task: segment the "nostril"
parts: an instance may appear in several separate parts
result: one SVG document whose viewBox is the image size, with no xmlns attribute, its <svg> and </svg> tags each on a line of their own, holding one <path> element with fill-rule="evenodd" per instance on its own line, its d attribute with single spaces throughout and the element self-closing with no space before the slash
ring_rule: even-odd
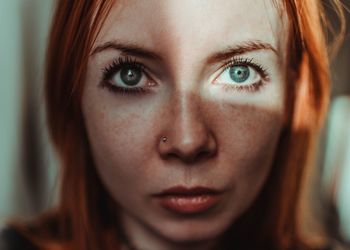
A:
<svg viewBox="0 0 350 250">
<path fill-rule="evenodd" d="M 177 158 L 186 163 L 191 163 L 203 161 L 209 158 L 212 154 L 211 154 L 207 151 L 203 151 L 196 154 L 182 154 L 178 152 L 172 152 L 167 155 L 166 158 Z"/>
<path fill-rule="evenodd" d="M 207 159 L 213 156 L 215 152 L 214 151 L 204 150 L 200 152 L 199 151 L 198 156 L 197 154 L 194 158 L 194 161 L 202 161 Z"/>
</svg>

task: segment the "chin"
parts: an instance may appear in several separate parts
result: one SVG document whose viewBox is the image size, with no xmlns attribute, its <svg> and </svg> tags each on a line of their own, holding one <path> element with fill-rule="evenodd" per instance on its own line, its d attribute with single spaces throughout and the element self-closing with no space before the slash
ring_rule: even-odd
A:
<svg viewBox="0 0 350 250">
<path fill-rule="evenodd" d="M 158 232 L 166 239 L 176 244 L 184 244 L 200 242 L 215 240 L 219 237 L 228 229 L 231 224 L 231 220 L 224 220 L 221 218 L 213 218 L 212 220 L 204 221 L 193 219 L 184 219 L 181 221 L 171 222 L 167 222 L 161 223 L 157 225 Z"/>
</svg>

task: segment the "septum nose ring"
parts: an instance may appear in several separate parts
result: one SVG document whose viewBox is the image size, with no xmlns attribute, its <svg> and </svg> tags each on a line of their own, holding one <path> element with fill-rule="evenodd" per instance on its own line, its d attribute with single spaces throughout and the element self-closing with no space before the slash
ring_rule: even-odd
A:
<svg viewBox="0 0 350 250">
<path fill-rule="evenodd" d="M 164 136 L 162 138 L 162 142 L 167 142 L 168 138 Z"/>
</svg>

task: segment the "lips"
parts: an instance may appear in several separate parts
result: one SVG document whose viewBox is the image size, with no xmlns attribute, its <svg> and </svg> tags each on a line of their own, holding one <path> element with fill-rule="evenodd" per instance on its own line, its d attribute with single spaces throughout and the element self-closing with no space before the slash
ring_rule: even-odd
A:
<svg viewBox="0 0 350 250">
<path fill-rule="evenodd" d="M 181 186 L 178 186 L 167 189 L 160 193 L 155 195 L 155 197 L 160 205 L 167 210 L 173 213 L 185 215 L 192 215 L 200 213 L 207 211 L 216 205 L 219 201 L 221 192 L 215 189 L 204 187 L 195 187 L 189 188 Z"/>
</svg>

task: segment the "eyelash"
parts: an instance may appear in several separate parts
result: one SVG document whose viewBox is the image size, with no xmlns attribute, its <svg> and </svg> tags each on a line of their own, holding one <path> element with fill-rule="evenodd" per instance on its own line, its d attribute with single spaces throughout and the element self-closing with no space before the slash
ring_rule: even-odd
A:
<svg viewBox="0 0 350 250">
<path fill-rule="evenodd" d="M 149 77 L 147 73 L 145 73 L 145 66 L 141 63 L 137 62 L 136 59 L 131 59 L 133 58 L 126 56 L 128 57 L 120 57 L 112 62 L 111 64 L 106 67 L 102 69 L 102 78 L 100 86 L 106 88 L 112 92 L 117 92 L 123 95 L 132 95 L 151 92 L 149 88 L 141 87 L 126 88 L 113 85 L 109 82 L 110 78 L 122 68 L 125 67 L 133 67 L 141 71 Z M 259 90 L 265 83 L 269 81 L 269 75 L 266 68 L 259 64 L 255 63 L 252 59 L 240 57 L 236 58 L 233 57 L 226 63 L 221 67 L 223 72 L 230 67 L 242 65 L 251 67 L 258 72 L 262 79 L 260 81 L 250 85 L 224 85 L 223 88 L 226 91 L 250 92 L 255 92 Z"/>
</svg>

